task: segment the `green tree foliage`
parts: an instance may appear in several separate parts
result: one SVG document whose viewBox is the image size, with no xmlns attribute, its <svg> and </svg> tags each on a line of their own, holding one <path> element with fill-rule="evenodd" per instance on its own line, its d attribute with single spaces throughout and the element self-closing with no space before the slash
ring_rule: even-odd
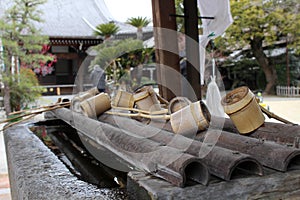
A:
<svg viewBox="0 0 300 200">
<path fill-rule="evenodd" d="M 289 45 L 299 51 L 300 32 L 299 27 L 300 27 L 299 8 L 297 0 L 289 0 L 285 1 L 277 0 L 235 0 L 231 1 L 231 10 L 234 21 L 232 25 L 228 28 L 224 37 L 217 39 L 217 46 L 224 49 L 224 51 L 250 48 L 252 53 L 265 75 L 266 81 L 265 93 L 272 93 L 278 79 L 276 69 L 273 63 L 269 59 L 264 51 L 264 47 L 274 45 L 279 42 L 286 41 L 287 37 L 289 40 Z"/>
<path fill-rule="evenodd" d="M 104 68 L 105 67 L 110 65 L 119 57 L 129 52 L 133 51 L 137 49 L 142 49 L 143 45 L 142 41 L 138 40 L 130 39 L 126 39 L 124 40 L 114 40 L 105 42 L 94 47 L 93 48 L 97 53 L 94 60 L 91 63 L 90 70 L 92 70 L 92 67 L 97 64 L 98 65 Z"/>
<path fill-rule="evenodd" d="M 184 16 L 184 11 L 183 0 L 175 0 L 175 5 L 176 13 L 177 15 Z M 177 31 L 182 32 L 184 32 L 184 18 L 182 17 L 177 17 L 176 19 L 177 27 Z"/>
<path fill-rule="evenodd" d="M 135 50 L 134 50 L 124 54 L 117 59 L 118 64 L 121 68 L 121 72 L 123 72 L 120 79 L 130 86 L 129 90 L 130 89 L 134 90 L 138 87 L 143 84 L 151 83 L 155 83 L 156 82 L 146 77 L 143 77 L 143 67 L 146 65 L 155 63 L 154 62 L 155 52 L 154 48 L 140 48 Z"/>
<path fill-rule="evenodd" d="M 111 22 L 110 23 L 100 24 L 97 26 L 95 31 L 94 32 L 95 35 L 99 35 L 105 37 L 105 39 L 107 39 L 111 37 L 111 36 L 116 34 L 120 29 L 117 25 Z"/>
<path fill-rule="evenodd" d="M 45 0 L 14 0 L 11 7 L 7 10 L 5 14 L 0 20 L 0 32 L 4 48 L 2 58 L 4 61 L 5 67 L 5 71 L 3 72 L 5 89 L 4 87 L 4 104 L 6 112 L 7 113 L 11 112 L 11 101 L 10 95 L 14 95 L 10 88 L 11 84 L 10 83 L 24 80 L 25 79 L 17 78 L 11 74 L 13 66 L 17 72 L 18 70 L 20 62 L 21 63 L 33 69 L 41 67 L 40 64 L 41 62 L 45 63 L 49 60 L 53 59 L 52 57 L 40 54 L 42 45 L 48 43 L 48 37 L 42 36 L 39 31 L 35 28 L 34 23 L 40 23 L 41 21 L 40 17 L 41 13 L 37 8 L 40 5 L 46 2 Z M 12 58 L 15 58 L 16 62 L 12 64 Z M 27 89 L 24 93 L 29 91 Z M 22 84 L 20 81 L 18 84 Z"/>
<path fill-rule="evenodd" d="M 142 64 L 150 62 L 152 59 L 151 57 L 153 53 L 153 49 L 144 49 L 142 40 L 129 39 L 122 40 L 110 40 L 94 47 L 93 46 L 93 50 L 97 52 L 97 54 L 91 64 L 89 68 L 90 72 L 93 68 L 93 66 L 98 65 L 105 69 L 107 76 L 108 80 L 113 82 L 114 86 L 116 87 L 120 81 L 124 81 L 129 84 L 133 84 L 129 73 L 131 68 L 134 68 Z"/>
<path fill-rule="evenodd" d="M 131 25 L 137 28 L 137 39 L 142 40 L 143 38 L 143 28 L 149 25 L 151 21 L 152 20 L 150 20 L 145 17 L 134 17 L 127 19 L 126 23 Z"/>
<path fill-rule="evenodd" d="M 128 69 L 134 67 L 138 66 L 139 64 L 143 64 L 152 63 L 155 51 L 154 48 L 140 48 L 135 50 L 134 50 L 124 54 L 121 56 L 120 56 L 118 60 L 123 67 Z"/>
<path fill-rule="evenodd" d="M 43 61 L 45 62 L 52 58 L 40 54 L 41 49 L 43 44 L 47 44 L 49 42 L 48 37 L 40 35 L 38 30 L 35 28 L 34 23 L 37 22 L 42 22 L 38 15 L 42 14 L 37 10 L 37 6 L 44 3 L 46 0 L 15 0 L 13 6 L 8 10 L 6 12 L 4 17 L 0 19 L 1 36 L 4 48 L 4 52 L 3 59 L 8 69 L 11 64 L 11 56 L 17 56 L 24 63 L 30 63 L 33 68 L 40 67 L 39 62 Z"/>
<path fill-rule="evenodd" d="M 25 68 L 21 68 L 20 73 L 15 75 L 8 79 L 8 83 L 10 88 L 10 103 L 12 108 L 17 108 L 26 107 L 29 103 L 33 102 L 37 99 L 36 98 L 40 97 L 43 90 L 43 88 L 39 86 L 38 80 L 35 74 L 31 69 Z"/>
</svg>

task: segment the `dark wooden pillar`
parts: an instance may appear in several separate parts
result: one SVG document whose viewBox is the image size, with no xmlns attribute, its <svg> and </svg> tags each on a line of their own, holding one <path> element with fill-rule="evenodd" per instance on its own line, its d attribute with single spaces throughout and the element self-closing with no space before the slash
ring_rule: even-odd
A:
<svg viewBox="0 0 300 200">
<path fill-rule="evenodd" d="M 200 69 L 199 50 L 199 44 L 198 21 L 198 13 L 197 0 L 184 0 L 184 13 L 185 17 L 184 20 L 185 24 L 186 44 L 187 71 L 187 79 L 192 88 L 193 91 L 188 91 L 188 98 L 195 102 L 195 97 L 196 95 L 197 101 L 201 99 L 200 72 L 199 74 Z"/>
<path fill-rule="evenodd" d="M 176 18 L 169 15 L 176 13 L 174 0 L 152 0 L 153 19 L 154 29 L 154 34 L 156 51 L 157 73 L 158 82 L 161 95 L 165 98 L 169 100 L 176 96 L 181 96 L 181 76 L 180 72 L 179 61 L 177 35 Z"/>
</svg>

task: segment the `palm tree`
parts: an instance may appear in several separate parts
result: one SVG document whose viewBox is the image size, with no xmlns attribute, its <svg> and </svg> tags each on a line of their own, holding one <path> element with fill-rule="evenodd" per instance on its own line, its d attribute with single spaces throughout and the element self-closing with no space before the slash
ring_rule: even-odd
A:
<svg viewBox="0 0 300 200">
<path fill-rule="evenodd" d="M 143 27 L 144 27 L 148 26 L 151 21 L 152 20 L 150 20 L 145 17 L 131 17 L 133 18 L 129 18 L 126 22 L 126 23 L 131 25 L 137 28 L 137 39 L 138 39 L 142 40 L 143 38 Z"/>
<path fill-rule="evenodd" d="M 95 36 L 96 35 L 104 36 L 105 40 L 109 39 L 111 36 L 112 35 L 116 34 L 120 29 L 117 25 L 112 22 L 108 22 L 110 23 L 101 24 L 97 26 L 96 25 L 96 30 L 94 32 Z"/>
</svg>

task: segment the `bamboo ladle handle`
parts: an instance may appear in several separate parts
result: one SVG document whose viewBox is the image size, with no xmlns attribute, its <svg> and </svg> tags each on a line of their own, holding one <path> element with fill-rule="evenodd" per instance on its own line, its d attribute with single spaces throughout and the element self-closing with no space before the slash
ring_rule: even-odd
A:
<svg viewBox="0 0 300 200">
<path fill-rule="evenodd" d="M 269 118 L 273 118 L 286 124 L 290 124 L 295 125 L 295 123 L 289 121 L 277 115 L 272 112 L 271 112 L 262 106 L 260 104 L 260 107 L 263 113 L 265 113 Z"/>
<path fill-rule="evenodd" d="M 112 115 L 124 116 L 129 117 L 141 117 L 149 119 L 163 119 L 168 120 L 170 119 L 170 115 L 152 115 L 141 113 L 125 113 L 117 112 L 107 111 L 104 113 Z"/>
<path fill-rule="evenodd" d="M 54 110 L 60 108 L 65 107 L 70 105 L 70 102 L 65 102 L 67 103 L 57 104 L 54 106 L 47 106 L 49 107 L 42 110 L 28 113 L 11 118 L 5 119 L 7 120 L 0 121 L 0 124 L 12 121 L 13 120 L 20 119 L 18 118 L 29 116 L 29 115 L 40 114 L 44 112 Z"/>
<path fill-rule="evenodd" d="M 122 107 L 112 106 L 112 108 L 121 110 L 132 111 L 142 113 L 153 115 L 160 114 L 165 114 L 169 111 L 167 109 L 163 109 L 158 111 L 150 111 L 144 110 L 133 108 Z"/>
</svg>

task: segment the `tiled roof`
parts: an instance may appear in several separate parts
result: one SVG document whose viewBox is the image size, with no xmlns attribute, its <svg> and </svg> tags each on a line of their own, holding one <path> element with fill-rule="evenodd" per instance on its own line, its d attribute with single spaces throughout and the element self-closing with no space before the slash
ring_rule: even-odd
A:
<svg viewBox="0 0 300 200">
<path fill-rule="evenodd" d="M 93 36 L 93 27 L 103 23 L 107 23 L 114 20 L 107 8 L 103 0 L 62 0 L 48 0 L 48 2 L 40 7 L 44 13 L 43 17 L 46 23 L 39 25 L 44 34 L 50 36 L 66 36 L 70 37 L 87 36 Z M 122 31 L 127 31 L 131 29 L 135 32 L 132 27 L 118 23 Z"/>
<path fill-rule="evenodd" d="M 42 34 L 52 37 L 88 37 L 93 36 L 93 28 L 102 23 L 107 23 L 111 21 L 115 21 L 109 11 L 104 1 L 105 0 L 49 0 L 46 3 L 40 6 L 40 9 L 43 13 L 41 18 L 45 21 L 42 23 L 37 23 L 36 26 L 38 28 L 42 31 Z M 114 22 L 122 29 L 118 32 L 121 34 L 136 34 L 136 28 L 130 25 L 124 23 L 118 22 Z M 8 0 L 0 0 L 0 17 L 3 13 L 3 9 L 7 9 L 12 2 Z M 152 29 L 146 28 L 145 31 Z"/>
</svg>

